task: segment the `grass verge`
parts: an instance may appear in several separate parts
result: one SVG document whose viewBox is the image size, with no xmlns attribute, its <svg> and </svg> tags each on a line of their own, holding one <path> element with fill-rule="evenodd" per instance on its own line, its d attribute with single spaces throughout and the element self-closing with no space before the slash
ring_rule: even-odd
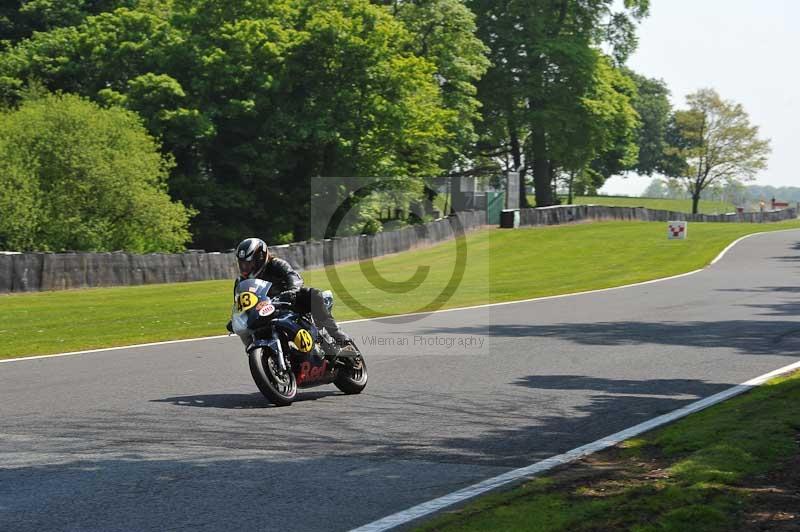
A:
<svg viewBox="0 0 800 532">
<path fill-rule="evenodd" d="M 665 223 L 614 222 L 513 230 L 490 229 L 469 234 L 462 243 L 466 251 L 463 276 L 454 288 L 447 286 L 457 265 L 454 241 L 435 246 L 355 264 L 339 265 L 334 269 L 350 297 L 339 286 L 335 316 L 342 320 L 383 315 L 508 301 L 618 286 L 682 273 L 705 266 L 729 243 L 746 234 L 800 227 L 800 220 L 771 224 L 690 224 L 688 241 L 667 241 Z M 230 309 L 232 281 L 210 281 L 204 282 L 19 294 L 0 296 L 0 358 L 7 358 L 223 334 Z M 332 270 L 305 271 L 306 285 L 324 288 L 332 287 Z"/>
<path fill-rule="evenodd" d="M 423 525 L 418 531 L 526 530 L 578 532 L 582 531 L 625 530 L 640 532 L 664 532 L 750 530 L 800 530 L 800 480 L 797 475 L 800 456 L 800 372 L 773 380 L 748 393 L 647 434 L 509 491 L 484 497 L 459 510 L 445 514 Z"/>
</svg>

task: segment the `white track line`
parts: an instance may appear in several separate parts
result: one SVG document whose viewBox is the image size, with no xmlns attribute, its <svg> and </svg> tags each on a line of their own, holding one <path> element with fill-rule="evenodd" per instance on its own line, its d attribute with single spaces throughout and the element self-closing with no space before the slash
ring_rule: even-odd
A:
<svg viewBox="0 0 800 532">
<path fill-rule="evenodd" d="M 62 353 L 47 355 L 33 356 L 0 360 L 0 363 L 21 362 L 19 361 L 46 359 L 48 358 L 72 356 L 77 355 L 130 349 L 171 344 L 184 343 L 189 342 L 225 338 L 229 335 L 219 335 L 215 336 L 176 340 L 148 343 L 106 348 Z"/>
<path fill-rule="evenodd" d="M 345 324 L 413 316 L 463 311 L 491 307 L 509 305 L 571 297 L 629 288 L 681 278 L 696 274 L 707 268 L 701 268 L 686 273 L 635 283 L 613 287 L 565 294 L 496 303 L 454 308 L 427 312 L 421 312 L 343 321 L 339 322 Z M 214 336 L 139 344 L 124 346 L 79 351 L 37 356 L 24 357 L 0 360 L 0 364 L 42 359 L 112 351 L 169 344 L 225 338 L 226 334 Z M 709 265 L 713 265 L 723 258 L 735 245 L 744 240 L 754 236 L 792 231 L 798 231 L 798 229 L 787 229 L 785 230 L 759 232 L 743 236 L 728 245 Z"/>
<path fill-rule="evenodd" d="M 559 455 L 554 456 L 522 468 L 516 469 L 449 494 L 394 514 L 352 530 L 351 532 L 382 532 L 410 522 L 500 487 L 519 482 L 559 466 L 567 464 L 594 453 L 616 445 L 626 440 L 746 392 L 774 377 L 800 368 L 800 361 L 765 374 L 669 413 L 662 415 Z"/>
</svg>

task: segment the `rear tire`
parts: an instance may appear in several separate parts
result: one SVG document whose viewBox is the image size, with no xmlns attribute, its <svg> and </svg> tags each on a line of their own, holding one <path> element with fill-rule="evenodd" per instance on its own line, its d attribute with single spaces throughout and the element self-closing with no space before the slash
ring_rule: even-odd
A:
<svg viewBox="0 0 800 532">
<path fill-rule="evenodd" d="M 346 394 L 360 394 L 366 386 L 368 378 L 366 364 L 359 350 L 359 356 L 349 360 L 347 364 L 344 368 L 340 369 L 334 384 L 337 388 Z M 353 347 L 357 352 L 358 350 L 354 345 Z"/>
<path fill-rule="evenodd" d="M 287 369 L 285 374 L 279 376 L 280 370 L 275 361 L 275 357 L 270 351 L 259 348 L 255 348 L 249 355 L 249 364 L 252 376 L 257 386 L 261 392 L 269 401 L 277 406 L 290 406 L 297 395 L 297 385 L 295 377 L 291 370 Z"/>
</svg>

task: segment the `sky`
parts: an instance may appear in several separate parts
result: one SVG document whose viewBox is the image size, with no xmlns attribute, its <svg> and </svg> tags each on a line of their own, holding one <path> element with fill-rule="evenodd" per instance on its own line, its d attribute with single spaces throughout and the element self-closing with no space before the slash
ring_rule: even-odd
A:
<svg viewBox="0 0 800 532">
<path fill-rule="evenodd" d="M 750 116 L 752 123 L 760 127 L 761 136 L 771 139 L 772 153 L 769 160 L 769 167 L 758 176 L 754 184 L 778 186 L 800 186 L 800 172 L 797 158 L 800 153 L 800 66 L 800 0 L 651 0 L 651 13 L 639 26 L 639 47 L 627 63 L 634 70 L 649 77 L 664 79 L 672 93 L 673 106 L 684 108 L 686 95 L 701 88 L 714 88 L 722 97 L 742 104 Z M 629 177 L 613 177 L 600 189 L 603 194 L 639 195 L 651 181 L 647 178 Z"/>
</svg>

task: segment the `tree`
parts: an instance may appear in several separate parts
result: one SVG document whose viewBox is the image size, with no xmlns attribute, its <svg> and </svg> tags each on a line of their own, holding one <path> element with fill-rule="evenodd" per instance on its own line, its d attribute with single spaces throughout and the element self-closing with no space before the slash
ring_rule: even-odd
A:
<svg viewBox="0 0 800 532">
<path fill-rule="evenodd" d="M 132 112 L 119 108 L 106 109 L 73 95 L 31 95 L 18 109 L 0 113 L 0 225 L 0 247 L 22 251 L 62 251 L 66 250 L 99 251 L 127 250 L 133 252 L 180 251 L 191 236 L 187 229 L 192 212 L 179 203 L 172 202 L 164 189 L 171 162 L 160 154 L 157 142 L 147 134 L 140 119 Z"/>
<path fill-rule="evenodd" d="M 430 61 L 436 68 L 434 76 L 441 89 L 443 105 L 454 112 L 451 121 L 445 125 L 448 131 L 448 149 L 440 166 L 448 172 L 456 172 L 465 163 L 478 139 L 473 125 L 480 119 L 476 84 L 489 68 L 488 49 L 477 36 L 476 16 L 461 0 L 417 0 L 410 2 L 399 2 L 395 0 L 382 0 L 389 8 L 394 17 L 401 21 L 414 38 L 410 45 L 413 53 Z"/>
<path fill-rule="evenodd" d="M 269 239 L 303 239 L 309 235 L 310 179 L 314 176 L 406 176 L 411 189 L 427 175 L 441 175 L 448 153 L 456 152 L 456 121 L 469 115 L 468 81 L 477 71 L 452 56 L 446 69 L 445 52 L 438 43 L 429 56 L 442 59 L 441 65 L 418 54 L 419 39 L 384 7 L 362 0 L 153 0 L 86 18 L 80 25 L 38 33 L 0 55 L 0 97 L 13 104 L 30 79 L 39 79 L 50 89 L 77 93 L 107 105 L 122 105 L 141 114 L 150 132 L 162 140 L 165 151 L 173 155 L 176 164 L 169 181 L 171 196 L 200 211 L 193 223 L 194 245 L 208 249 L 226 249 L 244 234 L 260 234 Z M 450 76 L 459 91 L 438 82 L 441 76 Z M 437 30 L 432 33 L 431 45 L 448 38 Z"/>
<path fill-rule="evenodd" d="M 65 27 L 79 24 L 88 16 L 125 6 L 132 7 L 137 0 L 11 0 L 5 2 L 0 8 L 0 44 L 4 41 L 9 44 L 13 44 L 31 36 L 34 31 L 46 31 L 59 27 Z"/>
<path fill-rule="evenodd" d="M 616 64 L 622 63 L 635 46 L 634 21 L 646 16 L 649 4 L 648 0 L 630 0 L 625 2 L 623 11 L 613 12 L 613 0 L 585 2 L 566 0 L 524 0 L 517 2 L 499 3 L 492 0 L 473 0 L 468 3 L 478 16 L 479 35 L 490 48 L 492 66 L 479 85 L 479 97 L 483 105 L 484 126 L 482 146 L 485 154 L 505 159 L 508 169 L 517 169 L 522 173 L 521 192 L 524 199 L 525 176 L 532 172 L 538 206 L 554 205 L 553 182 L 559 171 L 565 168 L 560 156 L 568 151 L 576 136 L 569 117 L 582 112 L 581 103 L 595 91 L 597 69 L 602 67 L 598 57 L 597 47 L 602 44 L 609 44 Z M 579 150 L 586 151 L 584 146 L 572 144 Z"/>
<path fill-rule="evenodd" d="M 670 177 L 682 183 L 693 199 L 693 213 L 698 213 L 698 203 L 704 190 L 715 185 L 734 180 L 743 182 L 753 180 L 758 172 L 766 168 L 770 150 L 769 141 L 758 138 L 759 128 L 750 124 L 749 117 L 741 105 L 721 98 L 714 89 L 703 89 L 687 96 L 688 109 L 675 112 L 669 128 L 668 137 L 670 143 L 666 153 L 675 160 Z"/>
<path fill-rule="evenodd" d="M 656 178 L 651 181 L 648 186 L 643 192 L 641 196 L 647 198 L 665 198 L 669 197 L 669 191 L 666 183 L 664 180 Z"/>
<path fill-rule="evenodd" d="M 632 167 L 638 160 L 637 130 L 640 123 L 638 114 L 632 104 L 636 94 L 636 85 L 623 71 L 613 66 L 609 58 L 598 53 L 593 78 L 586 94 L 572 113 L 562 115 L 559 119 L 565 121 L 563 141 L 555 145 L 552 151 L 553 160 L 551 165 L 579 175 L 578 183 L 582 189 L 582 193 L 595 193 L 609 177 Z"/>
<path fill-rule="evenodd" d="M 664 151 L 666 147 L 665 136 L 672 111 L 672 107 L 669 99 L 670 92 L 664 81 L 643 76 L 629 69 L 624 69 L 625 74 L 632 79 L 636 86 L 636 92 L 632 100 L 632 104 L 640 119 L 640 125 L 637 131 L 637 143 L 639 148 L 638 161 L 631 169 L 641 174 L 651 176 L 655 173 L 663 173 L 666 168 Z"/>
</svg>

